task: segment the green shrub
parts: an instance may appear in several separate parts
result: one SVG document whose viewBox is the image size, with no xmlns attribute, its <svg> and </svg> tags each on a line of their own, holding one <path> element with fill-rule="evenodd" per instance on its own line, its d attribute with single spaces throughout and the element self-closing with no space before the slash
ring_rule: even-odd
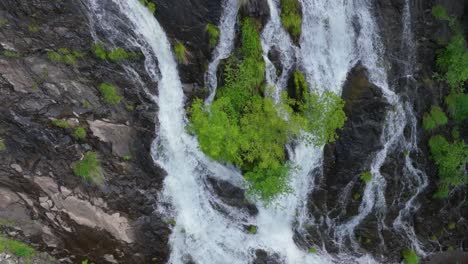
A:
<svg viewBox="0 0 468 264">
<path fill-rule="evenodd" d="M 125 49 L 118 47 L 117 48 L 113 48 L 108 54 L 108 59 L 113 62 L 119 62 L 128 59 L 132 57 L 131 53 L 126 51 Z"/>
<path fill-rule="evenodd" d="M 135 105 L 131 104 L 128 104 L 125 106 L 126 110 L 130 112 L 135 110 Z"/>
<path fill-rule="evenodd" d="M 100 93 L 103 98 L 104 102 L 108 103 L 106 104 L 114 105 L 118 104 L 123 98 L 124 97 L 120 96 L 116 87 L 108 83 L 102 83 L 99 88 Z"/>
<path fill-rule="evenodd" d="M 452 91 L 445 99 L 446 104 L 449 111 L 454 120 L 458 123 L 460 123 L 464 121 L 464 120 L 468 118 L 468 94 L 464 93 L 458 92 L 453 89 Z"/>
<path fill-rule="evenodd" d="M 294 83 L 294 92 L 292 96 L 295 99 L 299 101 L 303 101 L 305 99 L 301 97 L 308 91 L 308 85 L 305 78 L 304 74 L 303 74 L 299 71 L 296 70 L 294 73 L 293 77 Z"/>
<path fill-rule="evenodd" d="M 283 26 L 294 38 L 298 38 L 300 36 L 302 23 L 301 10 L 300 4 L 298 0 L 281 0 L 281 19 Z"/>
<path fill-rule="evenodd" d="M 78 58 L 79 59 L 84 58 L 84 54 L 80 52 L 76 51 L 70 51 L 66 48 L 60 48 L 56 51 L 50 51 L 47 53 L 48 59 L 54 62 L 63 63 L 65 63 L 69 65 L 75 65 Z"/>
<path fill-rule="evenodd" d="M 438 67 L 441 72 L 445 74 L 444 79 L 449 83 L 451 87 L 456 88 L 461 86 L 468 78 L 468 52 L 466 46 L 466 42 L 464 38 L 462 33 L 458 32 L 455 36 L 453 36 L 450 42 L 445 49 L 438 53 L 436 61 Z"/>
<path fill-rule="evenodd" d="M 257 227 L 253 225 L 251 225 L 248 230 L 250 234 L 256 234 L 257 232 Z"/>
<path fill-rule="evenodd" d="M 405 249 L 404 251 L 403 249 L 403 254 L 404 264 L 417 264 L 419 263 L 419 259 L 415 252 L 409 249 Z"/>
<path fill-rule="evenodd" d="M 86 131 L 83 127 L 79 127 L 75 129 L 73 133 L 73 137 L 78 140 L 83 140 L 85 139 L 87 135 Z"/>
<path fill-rule="evenodd" d="M 426 130 L 432 130 L 440 126 L 447 124 L 448 120 L 447 116 L 445 114 L 441 108 L 436 106 L 432 106 L 431 109 L 430 113 L 428 113 L 424 114 L 423 119 L 423 128 Z"/>
<path fill-rule="evenodd" d="M 10 239 L 0 236 L 0 252 L 9 252 L 14 255 L 18 257 L 30 257 L 36 254 L 36 252 L 33 248 L 22 242 Z"/>
<path fill-rule="evenodd" d="M 242 21 L 241 32 L 242 45 L 239 49 L 243 59 L 230 58 L 224 70 L 224 85 L 218 89 L 216 97 L 210 106 L 205 105 L 201 99 L 194 100 L 189 110 L 191 124 L 188 128 L 189 132 L 197 135 L 201 150 L 210 157 L 217 161 L 231 163 L 241 168 L 248 185 L 247 194 L 259 199 L 268 204 L 280 195 L 287 193 L 291 190 L 289 183 L 289 175 L 292 168 L 287 161 L 285 145 L 292 140 L 302 137 L 310 143 L 321 145 L 336 140 L 336 129 L 342 126 L 346 118 L 342 109 L 344 104 L 341 98 L 330 92 L 325 92 L 321 95 L 311 94 L 307 91 L 303 91 L 302 102 L 291 99 L 284 93 L 280 102 L 276 103 L 270 98 L 262 96 L 264 89 L 264 71 L 265 67 L 262 57 L 261 41 L 259 31 L 256 23 L 252 18 L 247 18 Z M 313 133 L 308 137 L 303 137 L 301 131 Z M 301 85 L 306 85 L 305 80 Z"/>
<path fill-rule="evenodd" d="M 208 34 L 209 38 L 209 43 L 210 47 L 212 47 L 216 46 L 219 40 L 220 32 L 219 28 L 218 27 L 210 23 L 206 25 L 206 30 Z"/>
<path fill-rule="evenodd" d="M 368 171 L 361 173 L 360 178 L 360 179 L 367 184 L 368 183 L 372 180 L 373 177 L 371 172 L 369 171 Z"/>
<path fill-rule="evenodd" d="M 107 58 L 107 52 L 103 44 L 98 42 L 92 44 L 92 50 L 94 54 L 98 59 L 102 60 L 106 60 Z"/>
<path fill-rule="evenodd" d="M 125 155 L 121 158 L 125 161 L 129 161 L 132 160 L 132 156 L 129 154 Z"/>
<path fill-rule="evenodd" d="M 150 12 L 154 14 L 156 10 L 156 8 L 155 4 L 151 2 L 148 0 L 139 0 L 140 3 L 145 6 L 150 10 Z"/>
<path fill-rule="evenodd" d="M 0 138 L 0 152 L 4 151 L 6 149 L 6 145 L 3 138 Z"/>
<path fill-rule="evenodd" d="M 314 247 L 310 247 L 308 250 L 308 252 L 312 254 L 317 253 L 317 249 Z"/>
<path fill-rule="evenodd" d="M 76 163 L 73 167 L 73 171 L 75 175 L 80 177 L 89 182 L 93 183 L 98 184 L 102 183 L 103 179 L 102 170 L 96 153 L 90 151 L 85 154 L 82 160 Z"/>
<path fill-rule="evenodd" d="M 9 50 L 5 50 L 3 53 L 4 56 L 11 58 L 20 58 L 21 56 L 21 54 L 17 52 Z"/>
<path fill-rule="evenodd" d="M 175 57 L 178 62 L 182 64 L 187 64 L 188 62 L 188 52 L 186 48 L 182 43 L 179 42 L 175 44 L 174 49 Z"/>
<path fill-rule="evenodd" d="M 32 33 L 37 33 L 39 30 L 40 29 L 39 26 L 38 26 L 34 24 L 33 25 L 29 25 L 28 27 L 28 31 Z"/>
<path fill-rule="evenodd" d="M 54 126 L 66 129 L 69 128 L 70 128 L 70 126 L 66 120 L 60 119 L 56 119 L 58 120 L 53 120 L 52 123 Z"/>
<path fill-rule="evenodd" d="M 448 20 L 449 18 L 449 16 L 447 14 L 445 9 L 442 5 L 438 4 L 436 5 L 434 5 L 432 9 L 432 15 L 438 19 L 443 20 Z"/>
<path fill-rule="evenodd" d="M 468 146 L 462 141 L 456 141 L 452 143 L 448 142 L 442 135 L 435 135 L 429 141 L 429 145 L 432 157 L 438 169 L 439 178 L 438 189 L 434 197 L 439 198 L 443 198 L 447 197 L 451 188 L 462 186 L 468 183 L 468 175 L 465 174 L 465 167 L 468 160 Z"/>
</svg>

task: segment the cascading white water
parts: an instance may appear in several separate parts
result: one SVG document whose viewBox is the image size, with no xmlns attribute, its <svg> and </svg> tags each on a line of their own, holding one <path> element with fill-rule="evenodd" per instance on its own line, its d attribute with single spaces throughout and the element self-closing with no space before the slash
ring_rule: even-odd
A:
<svg viewBox="0 0 468 264">
<path fill-rule="evenodd" d="M 266 67 L 266 80 L 268 84 L 275 87 L 272 97 L 276 103 L 280 98 L 281 92 L 287 84 L 291 69 L 295 61 L 297 49 L 292 43 L 292 41 L 287 32 L 283 29 L 280 17 L 278 11 L 278 1 L 274 0 L 267 0 L 270 11 L 270 18 L 262 33 L 262 43 L 263 57 Z M 280 75 L 278 76 L 276 67 L 274 65 L 269 59 L 268 54 L 273 48 L 279 53 L 282 70 Z"/>
<path fill-rule="evenodd" d="M 220 31 L 220 35 L 218 43 L 214 51 L 213 55 L 213 59 L 208 66 L 208 70 L 205 77 L 205 83 L 211 92 L 206 100 L 208 104 L 213 101 L 216 93 L 217 83 L 217 78 L 216 73 L 220 62 L 224 59 L 228 58 L 230 54 L 234 47 L 235 32 L 235 28 L 237 16 L 239 8 L 239 0 L 224 0 L 223 7 L 223 13 L 218 27 Z"/>
<path fill-rule="evenodd" d="M 412 213 L 416 211 L 419 207 L 416 201 L 421 192 L 428 186 L 428 178 L 424 171 L 419 169 L 413 165 L 413 161 L 410 154 L 419 152 L 417 144 L 417 120 L 410 103 L 406 102 L 405 109 L 407 120 L 410 130 L 410 137 L 404 142 L 403 147 L 406 148 L 404 175 L 404 185 L 408 192 L 414 193 L 406 202 L 404 207 L 400 211 L 398 217 L 394 220 L 393 225 L 394 229 L 403 233 L 409 240 L 413 249 L 421 256 L 425 256 L 426 254 L 419 240 L 416 235 L 414 228 L 411 222 Z M 410 0 L 406 0 L 405 3 L 402 22 L 403 24 L 403 34 L 401 47 L 402 53 L 406 56 L 405 61 L 403 75 L 409 86 L 413 80 L 414 62 L 416 58 L 415 51 L 415 43 L 413 38 Z"/>
<path fill-rule="evenodd" d="M 107 32 L 110 38 L 119 37 L 140 48 L 145 56 L 145 64 L 148 75 L 158 84 L 158 96 L 151 95 L 149 89 L 145 90 L 159 106 L 157 138 L 152 145 L 152 154 L 155 162 L 167 172 L 161 199 L 170 204 L 171 208 L 159 207 L 162 212 L 175 219 L 176 223 L 170 238 L 171 252 L 169 263 L 184 263 L 190 260 L 202 264 L 234 263 L 249 263 L 253 261 L 255 250 L 262 249 L 288 264 L 341 263 L 375 263 L 370 256 L 359 257 L 343 254 L 332 256 L 322 249 L 316 254 L 307 254 L 307 248 L 299 247 L 294 240 L 294 233 L 303 231 L 303 224 L 312 222 L 307 211 L 307 196 L 313 189 L 312 171 L 322 166 L 323 148 L 310 146 L 300 142 L 288 148 L 290 159 L 299 169 L 292 171 L 291 182 L 294 192 L 280 198 L 276 206 L 266 207 L 258 203 L 259 214 L 254 218 L 237 208 L 226 204 L 215 194 L 207 181 L 209 177 L 225 180 L 242 188 L 243 179 L 238 170 L 216 163 L 209 159 L 199 150 L 196 138 L 186 133 L 185 128 L 187 123 L 184 106 L 184 95 L 170 44 L 162 28 L 150 12 L 136 0 L 88 0 L 95 26 Z M 278 4 L 275 0 L 267 0 L 271 10 L 271 17 L 262 34 L 262 48 L 267 67 L 267 82 L 275 88 L 276 97 L 285 86 L 288 75 L 296 56 L 314 91 L 332 90 L 338 94 L 349 70 L 359 61 L 368 68 L 371 81 L 382 88 L 384 95 L 395 108 L 388 114 L 382 138 L 385 147 L 377 155 L 372 165 L 373 179 L 366 188 L 359 214 L 337 228 L 337 238 L 352 237 L 354 228 L 371 212 L 385 209 L 384 191 L 385 181 L 379 171 L 387 154 L 399 139 L 403 138 L 403 128 L 405 121 L 404 109 L 397 95 L 388 88 L 385 71 L 378 60 L 382 56 L 381 46 L 370 10 L 372 5 L 365 0 L 343 1 L 329 1 L 303 0 L 303 33 L 298 51 L 281 27 Z M 228 57 L 233 48 L 234 26 L 238 9 L 237 1 L 226 1 L 220 25 L 221 37 L 208 71 L 206 80 L 212 92 L 211 101 L 216 93 L 216 71 L 219 60 Z M 279 50 L 283 71 L 278 77 L 266 55 L 274 47 Z M 245 232 L 245 226 L 253 224 L 259 228 L 256 234 Z M 122 31 L 119 23 L 124 24 L 132 30 L 131 34 Z M 118 15 L 107 9 L 110 3 L 117 7 Z M 138 78 L 136 72 L 128 68 L 129 75 Z M 224 208 L 228 214 L 222 214 L 218 208 Z M 408 202 L 408 208 L 414 207 Z"/>
</svg>

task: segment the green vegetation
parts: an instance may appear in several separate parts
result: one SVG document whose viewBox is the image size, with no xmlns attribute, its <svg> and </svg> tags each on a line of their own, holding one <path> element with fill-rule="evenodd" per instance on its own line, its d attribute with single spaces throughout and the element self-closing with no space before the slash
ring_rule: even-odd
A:
<svg viewBox="0 0 468 264">
<path fill-rule="evenodd" d="M 0 27 L 4 26 L 8 24 L 8 21 L 5 19 L 0 19 Z"/>
<path fill-rule="evenodd" d="M 445 9 L 442 5 L 438 4 L 436 5 L 434 5 L 432 9 L 432 15 L 438 19 L 443 20 L 448 20 L 449 18 L 449 16 L 447 14 Z"/>
<path fill-rule="evenodd" d="M 302 21 L 300 4 L 298 0 L 281 0 L 281 20 L 284 28 L 295 38 L 299 38 L 301 31 Z"/>
<path fill-rule="evenodd" d="M 312 254 L 317 253 L 317 249 L 314 247 L 310 247 L 308 250 L 308 252 Z"/>
<path fill-rule="evenodd" d="M 58 120 L 52 120 L 52 124 L 57 127 L 63 128 L 65 129 L 70 128 L 70 126 L 66 120 L 60 119 L 56 119 Z"/>
<path fill-rule="evenodd" d="M 106 104 L 114 105 L 119 104 L 123 97 L 119 95 L 118 91 L 116 87 L 108 83 L 102 83 L 99 88 L 100 93 L 103 98 L 104 102 L 108 103 Z"/>
<path fill-rule="evenodd" d="M 451 92 L 445 99 L 446 104 L 449 111 L 452 117 L 457 123 L 461 123 L 466 119 L 468 118 L 468 94 L 460 92 L 458 92 L 453 89 Z"/>
<path fill-rule="evenodd" d="M 468 146 L 462 141 L 456 141 L 452 143 L 448 142 L 444 136 L 436 135 L 429 140 L 429 145 L 432 156 L 438 168 L 439 176 L 438 190 L 434 196 L 437 198 L 444 198 L 448 196 L 450 189 L 456 187 L 464 185 L 468 183 L 468 175 L 466 175 L 464 170 L 468 159 Z"/>
<path fill-rule="evenodd" d="M 176 59 L 179 63 L 183 64 L 187 64 L 188 62 L 188 52 L 186 48 L 182 43 L 178 42 L 177 42 L 174 47 L 174 51 Z"/>
<path fill-rule="evenodd" d="M 457 226 L 455 222 L 449 222 L 448 227 L 447 225 L 448 230 L 455 230 Z"/>
<path fill-rule="evenodd" d="M 21 54 L 17 52 L 9 50 L 5 50 L 3 53 L 4 56 L 11 58 L 20 58 L 21 56 Z"/>
<path fill-rule="evenodd" d="M 252 234 L 256 234 L 257 232 L 257 227 L 253 225 L 251 225 L 248 230 L 249 233 Z"/>
<path fill-rule="evenodd" d="M 85 139 L 87 135 L 86 131 L 83 127 L 79 127 L 75 129 L 73 133 L 73 137 L 78 140 L 83 140 Z"/>
<path fill-rule="evenodd" d="M 404 251 L 403 249 L 403 254 L 404 264 L 417 264 L 419 263 L 419 259 L 416 253 L 413 251 L 409 249 L 405 249 Z"/>
<path fill-rule="evenodd" d="M 54 62 L 65 63 L 69 65 L 75 65 L 78 59 L 84 58 L 84 54 L 82 52 L 74 51 L 70 51 L 66 48 L 61 48 L 56 51 L 50 51 L 47 53 L 48 59 Z"/>
<path fill-rule="evenodd" d="M 90 262 L 86 259 L 87 260 L 84 260 L 80 263 L 83 264 L 96 264 L 94 262 Z"/>
<path fill-rule="evenodd" d="M 423 126 L 425 130 L 430 130 L 434 129 L 439 126 L 441 126 L 447 124 L 448 120 L 447 116 L 445 114 L 441 108 L 436 106 L 432 106 L 431 109 L 430 113 L 426 113 L 423 118 Z"/>
<path fill-rule="evenodd" d="M 125 107 L 127 111 L 131 112 L 135 110 L 135 105 L 131 104 L 126 104 Z"/>
<path fill-rule="evenodd" d="M 3 138 L 0 138 L 0 152 L 4 151 L 6 149 L 6 145 Z"/>
<path fill-rule="evenodd" d="M 304 93 L 308 91 L 308 85 L 305 79 L 305 76 L 301 72 L 296 70 L 293 75 L 294 87 L 294 91 L 292 91 L 291 96 L 293 98 L 297 100 L 301 101 L 304 99 L 300 97 L 304 94 Z"/>
<path fill-rule="evenodd" d="M 150 12 L 154 14 L 156 10 L 156 8 L 155 4 L 151 2 L 148 0 L 139 0 L 140 3 L 148 8 Z"/>
<path fill-rule="evenodd" d="M 276 103 L 270 98 L 262 96 L 264 92 L 264 71 L 265 67 L 262 57 L 261 41 L 256 22 L 250 18 L 245 18 L 241 26 L 242 31 L 241 38 L 242 44 L 240 51 L 242 59 L 231 57 L 228 61 L 224 74 L 224 85 L 218 89 L 217 95 L 211 106 L 206 106 L 201 99 L 195 99 L 189 110 L 191 124 L 188 131 L 197 135 L 201 150 L 216 161 L 232 163 L 242 169 L 249 186 L 247 193 L 252 197 L 259 198 L 267 204 L 271 202 L 280 195 L 290 191 L 289 180 L 289 173 L 292 167 L 288 164 L 285 149 L 287 143 L 298 138 L 306 139 L 310 143 L 320 145 L 336 140 L 336 130 L 342 126 L 346 118 L 342 110 L 344 103 L 341 98 L 330 92 L 325 92 L 319 95 L 303 91 L 301 102 L 290 98 L 284 93 L 280 102 Z M 303 135 L 302 130 L 311 133 L 308 137 Z"/>
<path fill-rule="evenodd" d="M 372 180 L 372 176 L 373 177 L 371 172 L 369 171 L 368 171 L 361 173 L 360 178 L 360 179 L 367 184 Z"/>
<path fill-rule="evenodd" d="M 206 30 L 209 36 L 209 43 L 210 47 L 212 47 L 216 46 L 219 40 L 220 32 L 219 28 L 218 27 L 210 23 L 206 25 Z"/>
<path fill-rule="evenodd" d="M 102 60 L 107 60 L 107 51 L 102 43 L 96 42 L 98 43 L 93 43 L 92 47 L 92 51 L 96 57 Z"/>
<path fill-rule="evenodd" d="M 28 31 L 32 33 L 37 33 L 40 29 L 38 25 L 32 24 L 34 25 L 29 25 L 28 27 Z"/>
<path fill-rule="evenodd" d="M 130 161 L 132 158 L 133 157 L 129 154 L 126 155 L 121 158 L 125 161 Z"/>
<path fill-rule="evenodd" d="M 10 239 L 0 236 L 0 252 L 8 252 L 18 257 L 25 257 L 27 258 L 32 256 L 36 254 L 36 252 L 33 248 L 22 242 Z"/>
<path fill-rule="evenodd" d="M 96 153 L 90 151 L 85 154 L 82 160 L 76 163 L 73 167 L 73 171 L 75 175 L 80 177 L 89 182 L 93 183 L 98 184 L 102 183 L 103 179 L 102 170 Z"/>
</svg>

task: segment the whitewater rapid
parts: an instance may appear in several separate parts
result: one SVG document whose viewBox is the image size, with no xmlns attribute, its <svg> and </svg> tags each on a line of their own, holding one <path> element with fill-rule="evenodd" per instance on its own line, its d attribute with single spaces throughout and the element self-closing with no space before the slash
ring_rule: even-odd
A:
<svg viewBox="0 0 468 264">
<path fill-rule="evenodd" d="M 315 220 L 307 208 L 308 195 L 314 191 L 315 176 L 319 178 L 323 159 L 323 147 L 316 147 L 300 142 L 286 146 L 291 161 L 298 169 L 292 171 L 291 178 L 292 193 L 279 198 L 275 206 L 266 207 L 257 201 L 258 214 L 253 216 L 238 208 L 227 204 L 215 193 L 209 182 L 209 178 L 226 181 L 240 188 L 244 188 L 244 180 L 238 169 L 211 161 L 199 150 L 196 138 L 186 132 L 187 119 L 184 105 L 185 99 L 171 45 L 163 29 L 153 15 L 137 0 L 88 0 L 92 24 L 102 32 L 110 43 L 122 41 L 141 50 L 145 56 L 145 70 L 158 87 L 145 87 L 135 70 L 125 64 L 127 72 L 159 108 L 155 139 L 152 146 L 152 156 L 156 164 L 167 172 L 162 193 L 159 198 L 158 211 L 175 222 L 170 239 L 171 254 L 168 263 L 185 263 L 191 260 L 201 264 L 246 263 L 254 262 L 256 250 L 262 250 L 287 264 L 362 263 L 376 263 L 370 255 L 345 252 L 333 255 L 329 254 L 322 245 L 299 245 L 294 237 L 305 233 L 305 226 L 314 224 Z M 358 214 L 343 222 L 330 224 L 339 247 L 349 241 L 357 248 L 353 230 L 370 214 L 377 214 L 383 229 L 386 209 L 386 202 L 384 197 L 386 181 L 380 173 L 380 169 L 388 154 L 404 139 L 403 128 L 409 121 L 415 124 L 414 115 L 406 117 L 412 107 L 404 104 L 388 83 L 386 71 L 382 65 L 383 47 L 372 13 L 372 4 L 365 0 L 344 1 L 306 0 L 301 1 L 303 13 L 302 36 L 297 47 L 281 26 L 279 0 L 269 0 L 270 18 L 262 32 L 263 57 L 266 63 L 266 82 L 275 88 L 271 97 L 278 101 L 294 66 L 303 71 L 312 91 L 320 93 L 327 90 L 340 94 L 348 72 L 360 61 L 369 71 L 369 79 L 381 88 L 385 98 L 393 108 L 387 115 L 381 140 L 384 148 L 376 154 L 370 169 L 373 175 L 371 182 L 367 184 Z M 215 98 L 217 85 L 216 74 L 220 61 L 228 57 L 234 48 L 235 31 L 239 4 L 238 0 L 226 0 L 223 4 L 224 11 L 219 23 L 221 34 L 205 77 L 206 84 L 211 91 L 206 103 L 210 103 Z M 413 202 L 408 202 L 394 225 L 411 239 L 413 230 L 409 227 L 408 218 L 416 206 Z M 273 49 L 279 52 L 282 70 L 279 74 L 267 55 Z M 410 168 L 410 159 L 407 164 L 409 178 L 420 174 L 416 168 Z M 424 188 L 424 177 L 420 176 L 421 181 L 414 184 L 418 192 Z M 257 226 L 257 234 L 250 234 L 245 228 L 251 225 Z M 308 247 L 315 247 L 318 251 L 312 254 L 308 252 Z M 410 151 L 416 151 L 415 138 L 408 143 L 415 145 Z M 123 31 L 126 26 L 132 33 Z M 356 30 L 356 22 L 361 30 Z"/>
</svg>

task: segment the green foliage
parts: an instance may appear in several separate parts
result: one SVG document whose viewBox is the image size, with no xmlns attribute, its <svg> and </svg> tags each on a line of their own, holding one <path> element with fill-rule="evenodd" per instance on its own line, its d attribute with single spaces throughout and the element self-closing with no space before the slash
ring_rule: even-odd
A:
<svg viewBox="0 0 468 264">
<path fill-rule="evenodd" d="M 156 10 L 156 8 L 155 4 L 151 2 L 148 0 L 139 0 L 140 3 L 148 8 L 150 12 L 154 14 Z"/>
<path fill-rule="evenodd" d="M 360 179 L 367 184 L 368 183 L 372 180 L 372 176 L 373 177 L 371 172 L 369 171 L 368 171 L 361 173 L 360 178 Z"/>
<path fill-rule="evenodd" d="M 305 78 L 304 74 L 299 71 L 296 70 L 293 75 L 294 85 L 294 90 L 292 95 L 292 99 L 293 98 L 299 101 L 303 101 L 305 99 L 301 97 L 308 91 L 308 85 Z"/>
<path fill-rule="evenodd" d="M 76 51 L 72 51 L 72 52 L 65 48 L 61 48 L 56 51 L 50 51 L 47 53 L 48 59 L 54 62 L 65 63 L 69 65 L 75 65 L 78 59 L 84 58 L 84 54 L 80 52 Z"/>
<path fill-rule="evenodd" d="M 337 137 L 336 129 L 342 126 L 346 118 L 342 109 L 344 104 L 341 98 L 330 92 L 325 92 L 321 95 L 311 94 L 307 91 L 307 84 L 304 77 L 297 77 L 298 84 L 301 88 L 301 102 L 290 98 L 284 93 L 281 101 L 276 103 L 270 98 L 263 97 L 264 70 L 265 66 L 263 61 L 260 36 L 256 22 L 250 18 L 245 18 L 241 26 L 241 35 L 242 45 L 240 49 L 242 56 L 240 60 L 233 57 L 229 59 L 224 72 L 224 85 L 218 89 L 217 95 L 211 106 L 206 106 L 201 99 L 195 99 L 189 110 L 191 124 L 188 128 L 190 132 L 197 135 L 201 150 L 216 161 L 232 163 L 242 169 L 249 188 L 247 192 L 251 197 L 256 197 L 268 204 L 280 195 L 290 191 L 289 176 L 291 168 L 286 159 L 285 144 L 300 137 L 306 139 L 311 143 L 319 145 L 334 141 Z M 302 135 L 302 131 L 312 133 L 307 137 Z"/>
<path fill-rule="evenodd" d="M 257 232 L 257 227 L 253 225 L 251 225 L 248 230 L 250 234 L 256 234 Z"/>
<path fill-rule="evenodd" d="M 460 92 L 455 91 L 455 89 L 452 89 L 451 93 L 445 98 L 445 101 L 449 111 L 454 120 L 458 123 L 460 123 L 464 121 L 464 120 L 468 118 L 468 94 Z"/>
<path fill-rule="evenodd" d="M 100 93 L 103 98 L 104 102 L 108 103 L 106 104 L 114 105 L 118 104 L 123 98 L 124 97 L 120 96 L 116 87 L 108 83 L 102 83 L 99 88 Z"/>
<path fill-rule="evenodd" d="M 409 249 L 405 249 L 404 251 L 403 249 L 403 254 L 404 264 L 417 264 L 419 263 L 419 259 L 415 252 Z"/>
<path fill-rule="evenodd" d="M 92 44 L 92 50 L 95 56 L 100 59 L 102 60 L 106 60 L 107 58 L 107 51 L 102 43 L 97 42 Z"/>
<path fill-rule="evenodd" d="M 212 47 L 216 46 L 219 40 L 220 32 L 219 28 L 216 26 L 210 23 L 206 25 L 206 30 L 208 34 L 209 38 L 209 43 L 210 47 Z"/>
<path fill-rule="evenodd" d="M 434 5 L 432 9 L 432 15 L 438 19 L 443 20 L 448 20 L 449 18 L 448 14 L 447 14 L 445 9 L 442 5 L 438 4 L 436 5 Z"/>
<path fill-rule="evenodd" d="M 447 197 L 451 188 L 461 186 L 468 183 L 468 175 L 465 174 L 465 167 L 468 160 L 468 146 L 462 141 L 456 141 L 452 143 L 448 142 L 442 135 L 435 135 L 429 141 L 429 145 L 432 156 L 438 168 L 439 177 L 438 190 L 434 197 L 439 198 L 443 198 Z"/>
<path fill-rule="evenodd" d="M 14 255 L 18 257 L 30 257 L 36 254 L 36 252 L 33 248 L 22 242 L 10 239 L 0 236 L 0 252 L 9 252 Z"/>
<path fill-rule="evenodd" d="M 0 152 L 4 151 L 6 149 L 6 145 L 3 138 L 0 138 Z"/>
<path fill-rule="evenodd" d="M 33 25 L 29 25 L 28 27 L 28 31 L 32 33 L 36 33 L 40 30 L 39 26 L 38 26 L 34 24 Z"/>
<path fill-rule="evenodd" d="M 52 124 L 57 127 L 63 128 L 65 129 L 70 128 L 70 126 L 66 120 L 60 119 L 56 119 L 58 120 L 52 120 Z"/>
<path fill-rule="evenodd" d="M 317 249 L 314 247 L 310 247 L 308 250 L 308 252 L 312 254 L 317 253 Z"/>
<path fill-rule="evenodd" d="M 131 104 L 128 104 L 125 106 L 126 110 L 130 112 L 135 110 L 135 105 Z"/>
<path fill-rule="evenodd" d="M 132 158 L 133 157 L 129 154 L 126 155 L 121 158 L 125 161 L 130 161 Z"/>
<path fill-rule="evenodd" d="M 455 230 L 457 226 L 455 222 L 449 222 L 448 227 L 447 225 L 448 230 Z"/>
<path fill-rule="evenodd" d="M 4 26 L 8 24 L 8 21 L 5 19 L 0 19 L 0 27 Z"/>
<path fill-rule="evenodd" d="M 445 114 L 441 108 L 437 106 L 432 106 L 431 109 L 430 113 L 428 113 L 424 114 L 423 119 L 423 126 L 425 130 L 430 130 L 434 129 L 439 126 L 441 126 L 447 124 L 448 120 L 447 116 Z"/>
<path fill-rule="evenodd" d="M 468 51 L 466 47 L 466 42 L 463 36 L 460 32 L 453 36 L 450 42 L 445 49 L 440 52 L 439 53 L 436 60 L 437 65 L 440 71 L 445 74 L 444 79 L 449 83 L 451 87 L 456 88 L 461 86 L 468 78 Z"/>
<path fill-rule="evenodd" d="M 187 64 L 188 62 L 188 52 L 186 48 L 182 43 L 178 42 L 177 42 L 174 47 L 174 51 L 176 60 L 180 63 L 183 64 Z"/>
<path fill-rule="evenodd" d="M 21 54 L 17 52 L 9 50 L 5 50 L 3 53 L 4 56 L 11 58 L 20 58 L 21 56 Z"/>
<path fill-rule="evenodd" d="M 119 62 L 124 60 L 129 59 L 133 57 L 133 55 L 131 52 L 127 52 L 125 49 L 118 47 L 117 48 L 113 48 L 107 55 L 108 59 L 113 62 Z"/>
<path fill-rule="evenodd" d="M 83 264 L 96 264 L 94 262 L 90 262 L 86 259 L 87 260 L 84 260 L 80 263 Z"/>
<path fill-rule="evenodd" d="M 85 154 L 82 160 L 76 163 L 73 167 L 73 171 L 75 175 L 80 177 L 89 182 L 93 183 L 98 184 L 102 183 L 103 179 L 102 170 L 96 153 L 90 151 Z"/>
<path fill-rule="evenodd" d="M 281 19 L 283 26 L 293 37 L 297 38 L 300 36 L 301 32 L 302 21 L 300 4 L 298 0 L 281 0 Z"/>
<path fill-rule="evenodd" d="M 87 135 L 86 131 L 83 127 L 79 127 L 75 129 L 73 133 L 73 137 L 78 140 L 83 140 L 85 139 Z"/>
</svg>

